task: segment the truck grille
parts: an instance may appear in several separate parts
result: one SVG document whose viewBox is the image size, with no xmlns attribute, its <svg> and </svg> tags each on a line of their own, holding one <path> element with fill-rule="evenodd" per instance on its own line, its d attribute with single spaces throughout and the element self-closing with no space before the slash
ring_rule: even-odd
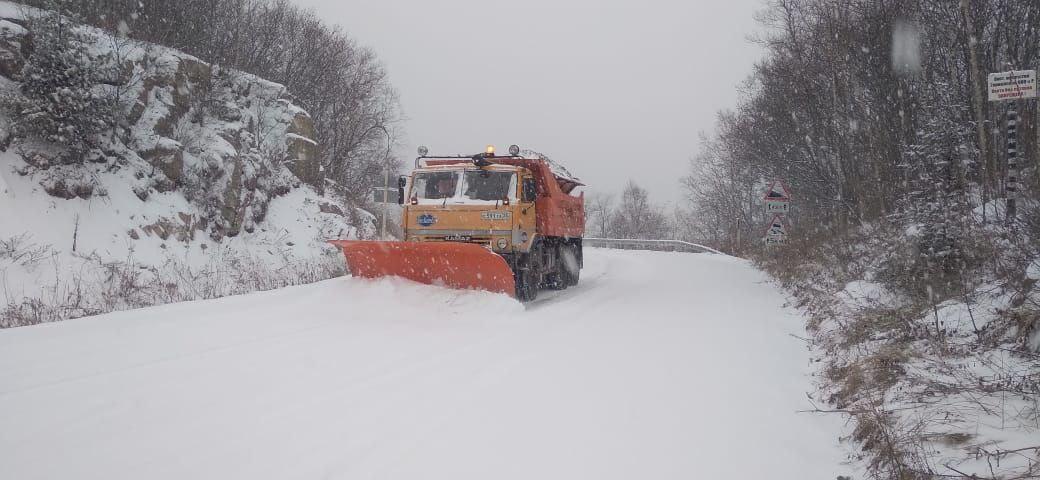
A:
<svg viewBox="0 0 1040 480">
<path fill-rule="evenodd" d="M 489 236 L 434 236 L 432 237 L 425 237 L 424 241 L 451 242 L 471 243 L 482 244 L 488 244 L 493 238 Z"/>
</svg>

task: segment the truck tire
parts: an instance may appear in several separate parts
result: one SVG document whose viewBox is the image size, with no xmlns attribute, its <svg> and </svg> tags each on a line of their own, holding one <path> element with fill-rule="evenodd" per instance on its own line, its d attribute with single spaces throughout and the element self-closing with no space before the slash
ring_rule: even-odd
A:
<svg viewBox="0 0 1040 480">
<path fill-rule="evenodd" d="M 564 283 L 567 287 L 577 285 L 580 279 L 581 261 L 581 257 L 580 246 L 576 245 L 567 245 L 561 248 L 567 249 L 564 254 L 571 257 L 573 261 L 560 261 L 560 274 Z"/>
<path fill-rule="evenodd" d="M 517 299 L 523 303 L 530 302 L 537 299 L 539 286 L 538 275 L 534 274 L 531 270 L 517 270 L 515 274 L 516 287 L 515 287 Z"/>
<path fill-rule="evenodd" d="M 570 286 L 568 282 L 566 273 L 562 272 L 558 272 L 552 274 L 548 276 L 545 285 L 546 287 L 552 290 L 565 290 Z"/>
<path fill-rule="evenodd" d="M 563 257 L 568 246 L 564 245 L 559 245 L 552 250 L 555 257 L 553 260 L 554 267 L 552 271 L 546 275 L 545 286 L 550 289 L 555 290 L 565 290 L 569 286 L 567 269 L 563 261 Z"/>
<path fill-rule="evenodd" d="M 580 269 L 574 272 L 567 272 L 565 281 L 568 286 L 574 286 L 578 285 L 580 277 Z"/>
</svg>

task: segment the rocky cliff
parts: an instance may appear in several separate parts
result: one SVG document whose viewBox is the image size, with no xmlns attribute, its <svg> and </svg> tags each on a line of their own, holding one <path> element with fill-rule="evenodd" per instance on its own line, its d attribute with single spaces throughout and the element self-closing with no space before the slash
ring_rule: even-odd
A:
<svg viewBox="0 0 1040 480">
<path fill-rule="evenodd" d="M 325 239 L 364 235 L 371 221 L 364 215 L 324 195 L 312 120 L 283 86 L 244 73 L 209 64 L 180 52 L 82 26 L 75 27 L 96 75 L 95 94 L 111 100 L 110 123 L 97 143 L 83 152 L 19 133 L 15 120 L 27 64 L 42 47 L 33 30 L 33 10 L 0 1 L 0 97 L 5 107 L 0 119 L 0 326 L 32 323 L 154 303 L 208 297 L 319 279 L 339 272 Z M 141 295 L 109 299 L 114 268 L 134 271 L 131 288 Z M 73 307 L 68 307 L 70 291 L 93 289 Z M 210 284 L 201 290 L 196 286 L 204 272 Z"/>
</svg>

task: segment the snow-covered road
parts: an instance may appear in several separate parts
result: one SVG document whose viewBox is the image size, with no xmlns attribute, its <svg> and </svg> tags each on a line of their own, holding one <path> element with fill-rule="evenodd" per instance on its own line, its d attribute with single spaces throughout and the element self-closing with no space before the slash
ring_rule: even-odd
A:
<svg viewBox="0 0 1040 480">
<path fill-rule="evenodd" d="M 343 278 L 312 285 L 219 300 L 172 305 L 0 332 L 0 478 L 7 479 L 638 479 L 831 479 L 846 470 L 838 440 L 841 419 L 795 412 L 807 408 L 809 354 L 800 339 L 802 320 L 784 305 L 784 297 L 746 262 L 720 255 L 589 250 L 581 285 L 525 308 L 505 297 L 479 292 L 458 292 L 391 279 L 377 281 Z"/>
</svg>

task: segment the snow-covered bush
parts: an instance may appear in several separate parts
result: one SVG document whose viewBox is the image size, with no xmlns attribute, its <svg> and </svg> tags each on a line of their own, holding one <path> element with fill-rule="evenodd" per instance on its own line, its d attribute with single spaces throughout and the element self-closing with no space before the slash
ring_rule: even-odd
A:
<svg viewBox="0 0 1040 480">
<path fill-rule="evenodd" d="M 99 136 L 114 122 L 111 105 L 112 99 L 99 86 L 98 62 L 92 59 L 78 25 L 62 15 L 47 11 L 34 11 L 28 20 L 32 34 L 32 53 L 27 60 L 22 73 L 21 96 L 12 98 L 11 105 L 14 109 L 13 133 L 20 138 L 36 138 L 43 141 L 65 146 L 72 155 L 67 158 L 77 163 L 82 162 L 84 152 L 100 145 Z"/>
<path fill-rule="evenodd" d="M 45 288 L 40 296 L 17 298 L 11 287 L 0 281 L 0 300 L 7 300 L 6 306 L 0 301 L 0 329 L 45 323 L 114 311 L 146 307 L 175 302 L 209 299 L 316 282 L 344 274 L 344 265 L 337 252 L 330 252 L 310 258 L 286 258 L 284 263 L 273 264 L 269 258 L 223 249 L 213 255 L 208 263 L 195 267 L 172 255 L 159 265 L 142 264 L 132 257 L 118 261 L 107 260 L 95 254 L 79 257 L 72 276 L 57 279 Z M 3 273 L 3 258 L 0 256 L 0 274 Z M 45 247 L 44 254 L 49 255 L 50 249 Z"/>
</svg>

